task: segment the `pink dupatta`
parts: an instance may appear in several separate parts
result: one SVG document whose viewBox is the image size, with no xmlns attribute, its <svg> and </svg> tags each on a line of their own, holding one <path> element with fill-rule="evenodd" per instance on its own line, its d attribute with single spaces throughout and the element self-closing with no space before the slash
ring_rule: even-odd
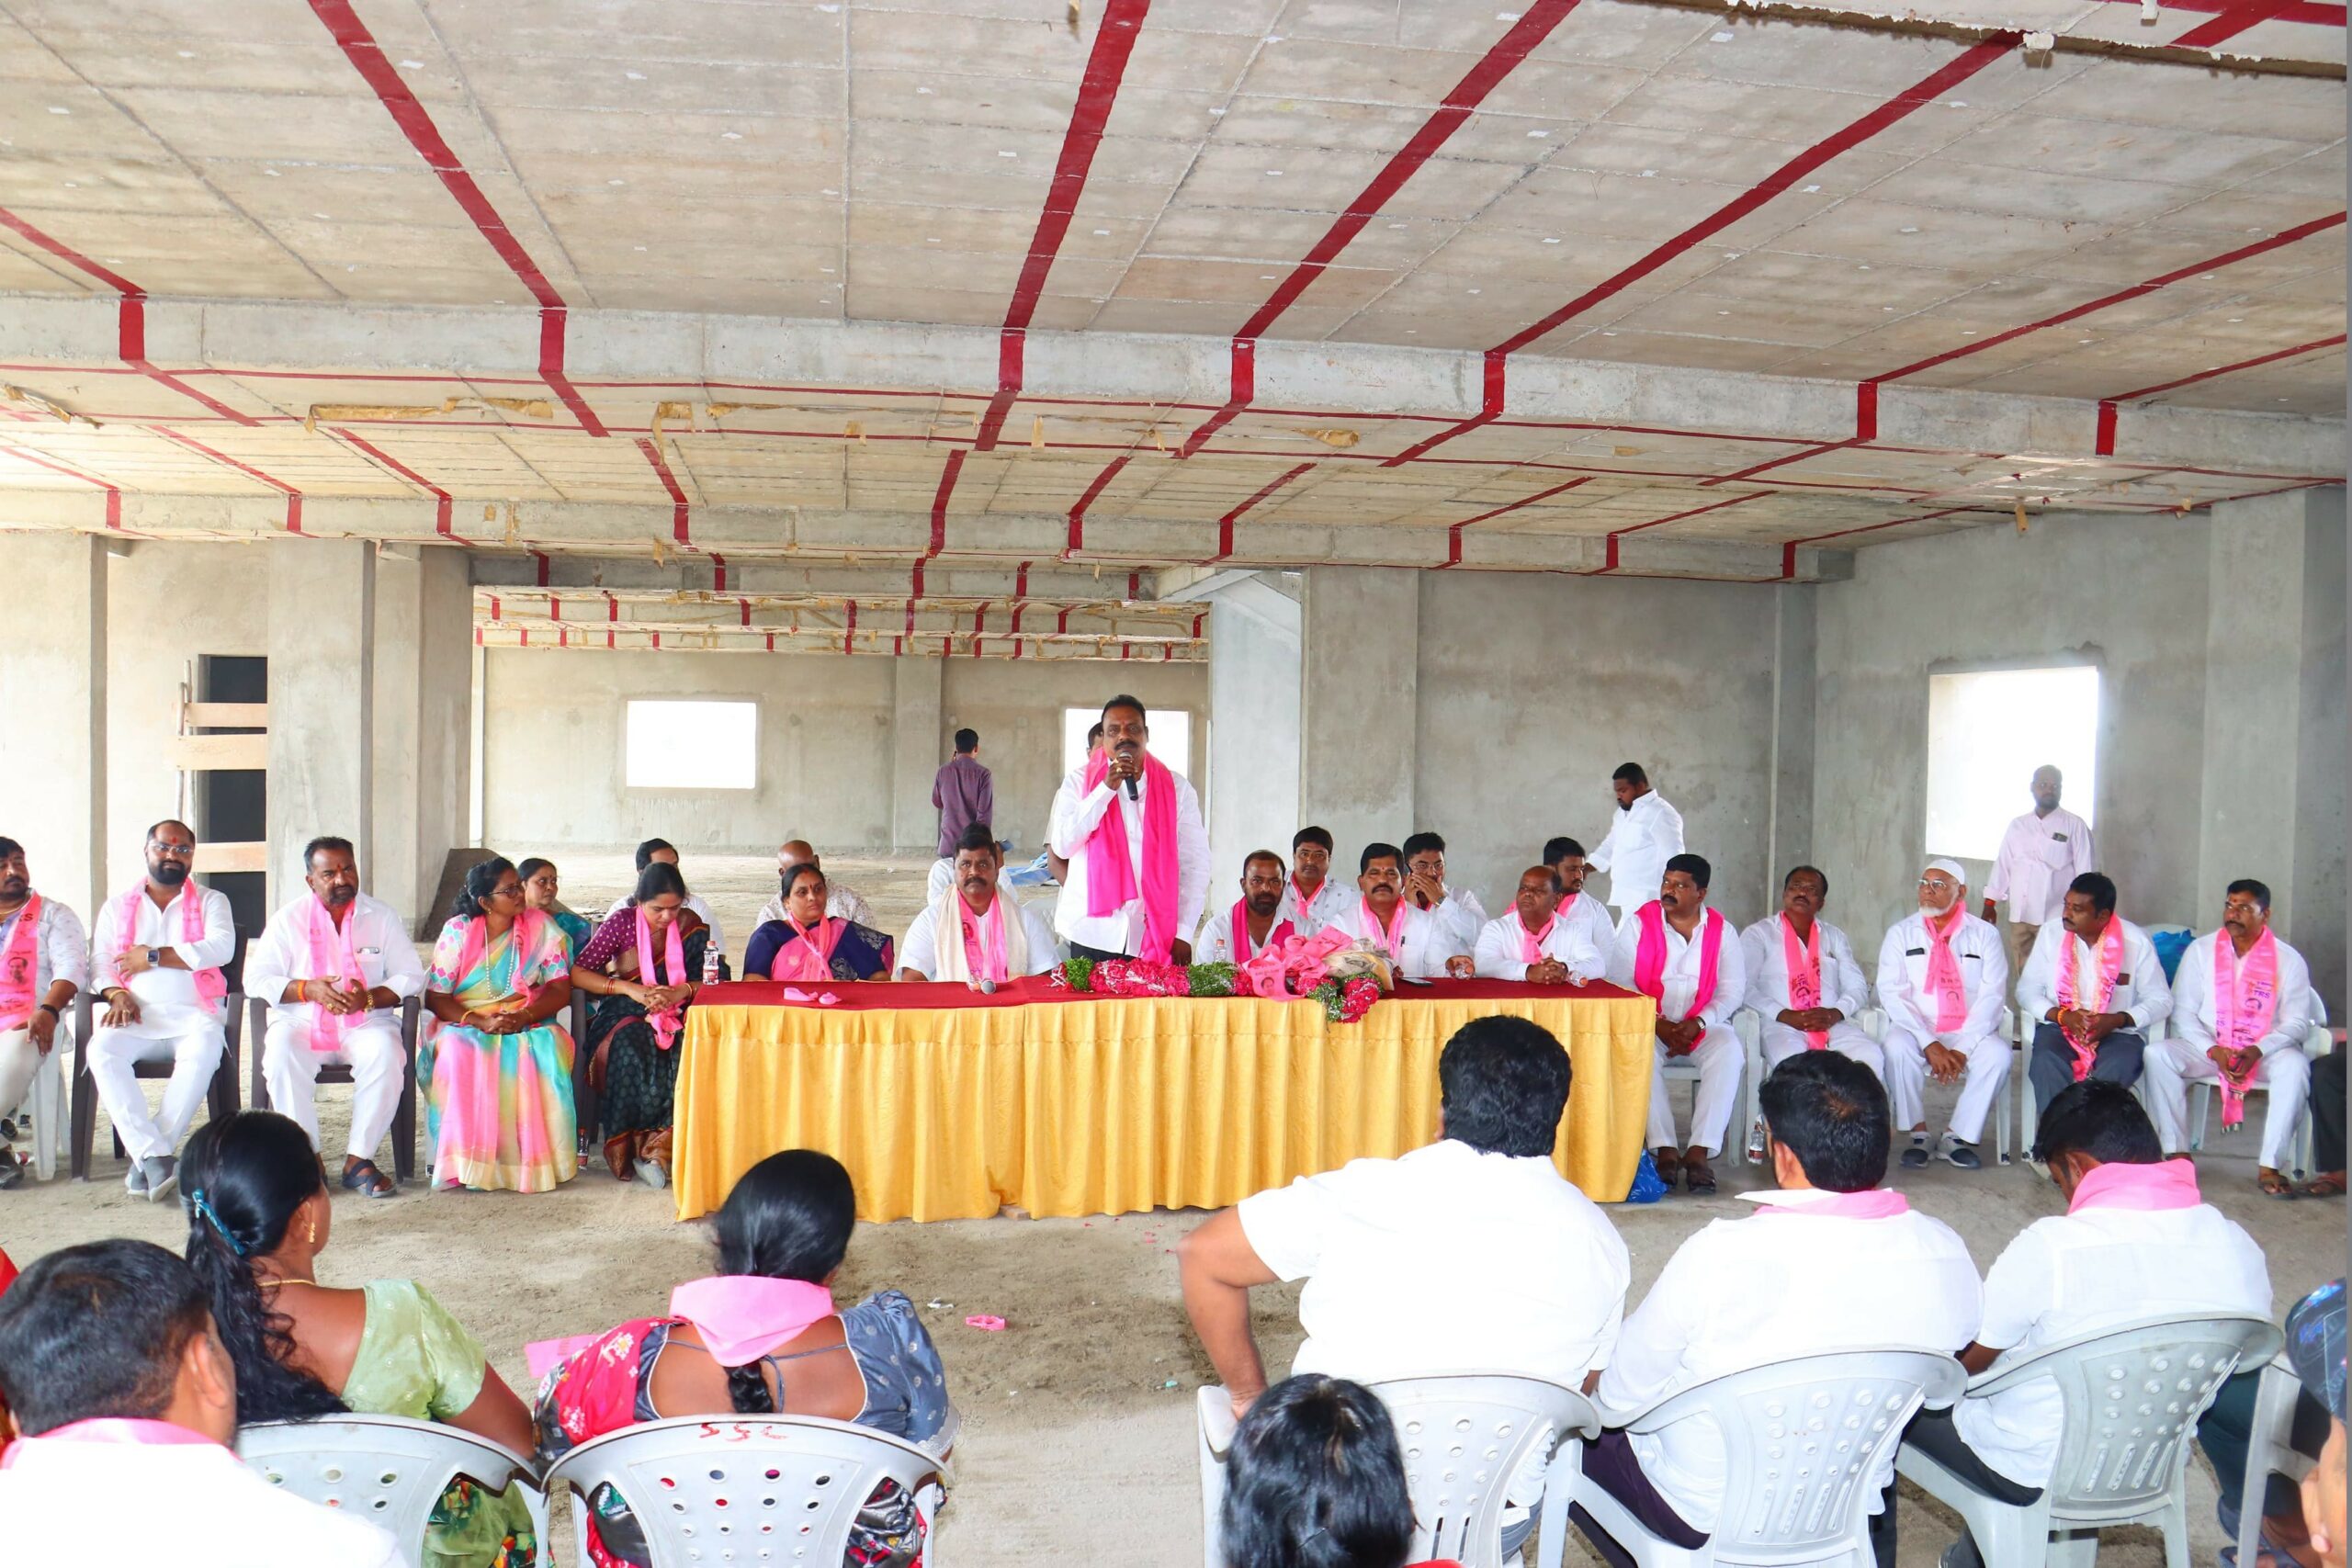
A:
<svg viewBox="0 0 2352 1568">
<path fill-rule="evenodd" d="M 960 893 L 952 897 L 958 913 L 960 932 L 967 950 L 967 966 L 972 977 L 1003 983 L 1010 978 L 1003 893 L 1000 890 L 991 899 L 987 918 L 977 917 Z"/>
<path fill-rule="evenodd" d="M 2057 997 L 2061 1011 L 2076 1009 L 2096 1013 L 2108 1011 L 2119 977 L 2125 950 L 2121 920 L 2110 911 L 2095 956 L 2096 973 L 2086 989 L 2079 974 L 2079 941 L 2071 931 L 2062 931 L 2057 967 Z M 2073 1080 L 2085 1081 L 2096 1062 L 2097 1042 L 2068 1032 L 2065 1037 L 2073 1054 Z"/>
<path fill-rule="evenodd" d="M 1521 919 L 1515 929 L 1519 939 L 1521 959 L 1525 964 L 1533 965 L 1544 959 L 1543 944 L 1556 928 L 1558 918 L 1556 908 L 1540 930 L 1530 931 Z"/>
<path fill-rule="evenodd" d="M 345 980 L 366 984 L 351 937 L 350 924 L 356 912 L 356 899 L 339 929 L 325 903 L 313 893 L 304 912 L 309 978 Z M 352 1016 L 334 1013 L 322 1003 L 313 1003 L 309 1048 L 320 1054 L 338 1050 Z"/>
<path fill-rule="evenodd" d="M 193 945 L 201 941 L 205 933 L 201 908 L 203 891 L 191 881 L 184 882 L 176 897 L 181 907 L 181 942 Z M 148 896 L 144 878 L 119 898 L 117 908 L 119 941 L 115 955 L 117 962 L 134 945 L 139 900 Z M 223 972 L 218 966 L 193 971 L 193 979 L 199 1004 L 217 1016 L 227 992 Z"/>
<path fill-rule="evenodd" d="M 771 979 L 779 982 L 795 980 L 825 981 L 833 978 L 831 964 L 833 952 L 847 922 L 839 917 L 826 917 L 813 928 L 802 928 L 787 916 L 785 922 L 799 940 L 782 948 L 772 964 Z"/>
<path fill-rule="evenodd" d="M 1177 803 L 1173 774 L 1162 762 L 1146 754 L 1143 784 L 1145 799 L 1140 883 L 1129 855 L 1122 794 L 1116 789 L 1084 847 L 1090 918 L 1114 915 L 1140 896 L 1144 908 L 1144 929 L 1139 957 L 1153 963 L 1168 963 L 1177 936 L 1180 893 L 1177 835 Z M 1108 752 L 1091 755 L 1083 778 L 1089 795 L 1107 776 Z"/>
<path fill-rule="evenodd" d="M 1821 1198 L 1794 1202 L 1777 1202 L 1758 1196 L 1760 1215 L 1798 1215 L 1870 1220 L 1894 1217 L 1910 1212 L 1906 1197 L 1899 1191 L 1881 1188 L 1850 1192 L 1826 1192 Z"/>
<path fill-rule="evenodd" d="M 1958 1029 L 1965 1022 L 1969 1009 L 1964 982 L 1952 941 L 1967 917 L 1958 902 L 1939 920 L 1939 917 L 1923 913 L 1923 923 L 1929 941 L 1927 967 L 1928 988 L 1936 999 L 1934 1028 L 1939 1035 Z"/>
<path fill-rule="evenodd" d="M 1793 924 L 1785 912 L 1778 916 L 1781 931 L 1785 965 L 1788 976 L 1791 1010 L 1804 1011 L 1819 1008 L 1822 997 L 1820 926 L 1817 919 L 1810 928 L 1805 940 L 1798 940 Z M 1826 1031 L 1805 1031 L 1808 1050 L 1825 1050 L 1829 1040 Z"/>
<path fill-rule="evenodd" d="M 674 917 L 666 928 L 662 959 L 667 986 L 679 986 L 686 983 L 684 941 Z M 641 906 L 632 907 L 640 984 L 654 985 L 653 943 L 650 923 Z M 656 1034 L 657 1049 L 671 1050 L 683 1025 L 683 1002 L 663 1012 L 647 1011 L 647 1021 Z"/>
<path fill-rule="evenodd" d="M 0 1457 L 0 1469 L 11 1468 L 29 1451 L 44 1444 L 66 1444 L 159 1447 L 182 1446 L 221 1446 L 207 1436 L 176 1424 L 153 1418 L 94 1417 L 66 1424 L 16 1441 Z"/>
<path fill-rule="evenodd" d="M 2194 1208 L 2202 1202 L 2193 1163 L 2186 1159 L 2169 1159 L 2148 1163 L 2104 1162 L 2085 1176 L 2078 1184 L 2068 1207 L 2070 1215 L 2090 1207 L 2146 1212 Z"/>
<path fill-rule="evenodd" d="M 1639 929 L 1634 974 L 1636 989 L 1655 999 L 1662 999 L 1664 973 L 1668 960 L 1666 935 L 1667 927 L 1662 903 L 1655 899 L 1642 907 L 1637 915 Z M 1713 997 L 1716 988 L 1724 920 L 1718 912 L 1711 908 L 1702 910 L 1702 928 L 1696 939 L 1701 944 L 1701 966 L 1696 994 L 1685 1018 L 1702 1013 Z"/>
<path fill-rule="evenodd" d="M 24 1027 L 37 1006 L 37 981 L 40 939 L 39 929 L 43 905 L 42 897 L 34 892 L 20 909 L 6 949 L 0 949 L 0 1032 L 9 1032 Z"/>
<path fill-rule="evenodd" d="M 2278 1004 L 2278 942 L 2267 927 L 2241 964 L 2227 929 L 2215 934 L 2213 987 L 2219 1044 L 2240 1054 L 2259 1045 L 2274 1026 Z M 2234 1073 L 2227 1066 L 2220 1069 L 2222 1126 L 2228 1131 L 2244 1121 L 2245 1094 L 2258 1064 L 2258 1059 Z"/>
<path fill-rule="evenodd" d="M 1231 962 L 1239 964 L 1248 962 L 1259 953 L 1249 935 L 1247 900 L 1236 900 L 1230 911 Z M 1279 949 L 1286 938 L 1295 934 L 1295 925 L 1289 919 L 1279 919 L 1270 930 L 1265 947 L 1269 950 Z"/>
<path fill-rule="evenodd" d="M 670 1302 L 671 1314 L 690 1323 L 715 1360 L 724 1367 L 741 1367 L 757 1360 L 764 1353 L 836 1313 L 832 1292 L 822 1284 L 762 1276 L 718 1275 L 682 1283 L 674 1288 Z"/>
<path fill-rule="evenodd" d="M 1360 899 L 1361 920 L 1370 939 L 1379 943 L 1388 954 L 1394 965 L 1401 969 L 1403 963 L 1403 931 L 1408 905 L 1401 896 L 1397 901 L 1394 920 L 1385 928 L 1373 910 L 1367 899 Z"/>
</svg>

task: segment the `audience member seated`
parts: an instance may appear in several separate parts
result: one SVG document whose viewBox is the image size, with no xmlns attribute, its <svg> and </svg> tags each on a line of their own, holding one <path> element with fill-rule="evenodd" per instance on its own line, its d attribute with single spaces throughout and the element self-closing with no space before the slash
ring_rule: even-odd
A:
<svg viewBox="0 0 2352 1568">
<path fill-rule="evenodd" d="M 1307 826 L 1294 835 L 1289 877 L 1280 908 L 1281 915 L 1303 936 L 1311 936 L 1333 920 L 1350 902 L 1347 886 L 1331 879 L 1329 870 L 1334 849 L 1331 833 L 1318 826 Z"/>
<path fill-rule="evenodd" d="M 1962 1084 L 1940 1150 L 1956 1168 L 1973 1170 L 1982 1168 L 1977 1147 L 1985 1118 L 1996 1105 L 2010 1071 L 2010 1044 L 1998 1032 L 2007 991 L 2007 957 L 1998 931 L 1965 910 L 1966 873 L 1955 860 L 1938 859 L 1928 863 L 1917 886 L 1918 910 L 1891 927 L 1883 941 L 1875 976 L 1880 1004 L 1886 1015 L 1883 1068 L 1897 1127 L 1909 1127 L 1912 1141 L 1901 1156 L 1905 1168 L 1925 1168 L 1931 1158 L 1924 1105 L 1925 1081 Z"/>
<path fill-rule="evenodd" d="M 428 1137 L 435 1179 L 440 1187 L 532 1192 L 550 1190 L 577 1173 L 578 1152 L 571 1075 L 576 1067 L 574 1043 L 561 1021 L 571 997 L 570 945 L 552 919 L 525 904 L 520 877 L 511 861 L 498 856 L 470 868 L 431 955 L 424 1002 L 431 1019 L 419 1032 L 418 1081 L 428 1096 Z"/>
<path fill-rule="evenodd" d="M 528 858 L 518 863 L 517 871 L 524 883 L 526 907 L 548 915 L 562 931 L 574 957 L 594 933 L 596 923 L 571 909 L 560 899 L 560 879 L 557 865 L 543 858 Z"/>
<path fill-rule="evenodd" d="M 1546 840 L 1542 857 L 1559 877 L 1562 892 L 1558 916 L 1569 923 L 1583 927 L 1596 952 L 1605 956 L 1613 950 L 1616 922 L 1605 903 L 1584 889 L 1588 864 L 1584 845 L 1572 837 L 1556 836 Z"/>
<path fill-rule="evenodd" d="M 828 887 L 821 870 L 813 863 L 801 863 L 783 874 L 783 917 L 764 921 L 754 931 L 745 955 L 745 978 L 755 981 L 887 981 L 892 977 L 892 940 L 870 926 L 827 912 Z"/>
<path fill-rule="evenodd" d="M 899 1291 L 885 1291 L 842 1310 L 831 1291 L 854 1227 L 856 1196 L 842 1164 L 821 1152 L 791 1149 L 764 1158 L 740 1179 L 715 1217 L 718 1271 L 674 1289 L 668 1315 L 622 1324 L 559 1364 L 543 1382 L 535 1410 L 541 1461 L 551 1464 L 582 1442 L 633 1424 L 684 1416 L 792 1415 L 854 1422 L 945 1455 L 955 1419 L 941 1360 L 913 1303 Z M 848 1564 L 910 1568 L 921 1559 L 922 1535 L 912 1495 L 888 1483 L 868 1499 L 852 1535 Z M 592 1547 L 609 1568 L 643 1568 L 653 1557 L 627 1499 L 604 1487 L 590 1500 Z"/>
<path fill-rule="evenodd" d="M 648 840 L 639 845 L 634 857 L 635 871 L 640 877 L 650 864 L 665 863 L 676 868 L 680 863 L 678 852 L 666 840 L 656 838 Z M 726 950 L 722 928 L 708 905 L 697 897 L 689 895 L 685 907 L 695 914 L 710 932 L 710 940 L 723 953 Z M 605 911 L 604 919 L 608 919 L 627 909 L 631 900 L 628 895 L 618 899 Z"/>
<path fill-rule="evenodd" d="M 1868 1347 L 1953 1354 L 1976 1333 L 1983 1293 L 1965 1243 L 1944 1223 L 1910 1210 L 1903 1194 L 1879 1187 L 1887 1170 L 1891 1122 L 1885 1089 L 1865 1066 L 1836 1052 L 1801 1052 L 1774 1069 L 1759 1090 L 1776 1190 L 1738 1195 L 1760 1205 L 1752 1217 L 1714 1221 L 1679 1246 L 1623 1328 L 1597 1387 L 1603 1416 L 1623 1420 L 1689 1387 L 1751 1368 Z M 1583 1471 L 1660 1539 L 1689 1551 L 1702 1546 L 1717 1526 L 1726 1475 L 1722 1433 L 1712 1420 L 1699 1417 L 1641 1435 L 1611 1429 L 1586 1448 Z M 1893 1451 L 1873 1479 L 1885 1496 L 1871 1529 L 1880 1564 L 1894 1562 Z M 1573 1518 L 1610 1563 L 1624 1568 L 1632 1559 L 1580 1508 Z"/>
<path fill-rule="evenodd" d="M 1658 1175 L 1670 1190 L 1679 1174 L 1690 1193 L 1709 1195 L 1717 1190 L 1709 1157 L 1723 1149 L 1737 1095 L 1745 1053 L 1729 1021 L 1747 993 L 1743 946 L 1723 915 L 1705 905 L 1712 868 L 1702 856 L 1679 852 L 1667 862 L 1658 897 L 1627 915 L 1615 935 L 1608 970 L 1610 982 L 1650 997 L 1658 1002 L 1647 1137 Z M 1700 1073 L 1687 1149 L 1678 1156 L 1673 1111 L 1664 1071 L 1669 1058 L 1687 1058 L 1696 1063 Z"/>
<path fill-rule="evenodd" d="M 688 889 L 675 866 L 656 862 L 641 872 L 631 904 L 605 921 L 572 963 L 571 983 L 597 998 L 590 1015 L 582 1069 L 598 1089 L 605 1157 L 616 1179 L 628 1181 L 634 1175 L 656 1190 L 668 1185 L 674 1091 L 686 1010 L 699 988 L 712 934 L 688 905 Z"/>
<path fill-rule="evenodd" d="M 2329 1416 L 2329 1431 L 2316 1463 L 2301 1481 L 2302 1515 L 2310 1529 L 2309 1549 L 2324 1568 L 2346 1568 L 2347 1510 L 2346 1338 L 2339 1280 L 2336 1303 L 2331 1311 L 2296 1314 L 2289 1318 L 2287 1355 L 2305 1394 L 2325 1406 Z"/>
<path fill-rule="evenodd" d="M 959 839 L 954 862 L 956 882 L 913 919 L 900 950 L 898 978 L 903 981 L 943 981 L 993 986 L 1015 977 L 1046 973 L 1057 964 L 1059 954 L 1051 934 L 1035 914 L 1023 908 L 1001 881 L 1001 851 L 988 822 L 967 823 Z M 940 941 L 942 931 L 960 932 L 960 940 Z"/>
<path fill-rule="evenodd" d="M 2263 1252 L 2242 1229 L 2200 1200 L 2193 1165 L 2163 1157 L 2154 1129 L 2129 1089 L 2110 1079 L 2094 1078 L 2061 1089 L 2041 1113 L 2034 1159 L 2044 1164 L 2068 1205 L 2067 1213 L 2039 1219 L 2013 1239 L 1985 1276 L 1984 1321 L 1961 1359 L 1972 1374 L 2004 1366 L 2062 1341 L 2147 1320 L 2199 1313 L 2270 1314 L 2271 1291 Z M 1964 1400 L 1948 1411 L 1922 1411 L 1905 1437 L 1964 1481 L 2013 1506 L 2030 1503 L 2047 1483 L 2061 1442 L 2062 1395 L 2049 1382 L 2038 1380 L 1988 1397 Z M 1943 1558 L 1945 1568 L 1979 1568 L 1981 1557 L 1966 1534 Z"/>
<path fill-rule="evenodd" d="M 2334 1030 L 2334 1043 L 2328 1054 L 2312 1064 L 2309 1104 L 2313 1123 L 2312 1159 L 2317 1175 L 2298 1190 L 2299 1196 L 2312 1198 L 2344 1197 L 2347 1192 L 2346 1160 L 2347 1064 L 2345 1030 Z"/>
<path fill-rule="evenodd" d="M 239 1425 L 312 1419 L 348 1411 L 440 1422 L 527 1455 L 534 1440 L 529 1411 L 488 1363 L 481 1343 L 413 1280 L 378 1280 L 358 1288 L 332 1288 L 319 1280 L 318 1258 L 330 1244 L 333 1221 L 328 1185 L 306 1129 L 273 1111 L 242 1110 L 200 1128 L 188 1143 L 181 1176 L 187 1212 L 187 1260 L 208 1293 L 213 1320 L 234 1368 Z M 542 1559 L 531 1517 L 520 1490 L 500 1496 L 461 1479 L 448 1486 L 432 1517 L 425 1560 L 435 1568 L 522 1568 Z"/>
<path fill-rule="evenodd" d="M 1356 1382 L 1324 1376 L 1295 1376 L 1271 1387 L 1238 1424 L 1227 1452 L 1218 1526 L 1218 1551 L 1227 1568 L 1405 1568 L 1416 1528 L 1403 1458 L 1393 1419 L 1374 1393 Z M 1418 1568 L 1459 1568 L 1456 1564 L 1431 1561 Z"/>
<path fill-rule="evenodd" d="M 33 890 L 24 849 L 17 840 L 0 836 L 0 1118 L 22 1102 L 42 1059 L 55 1048 L 57 1026 L 88 976 L 87 952 L 81 921 L 67 905 Z M 0 1121 L 0 1191 L 18 1186 L 24 1179 L 12 1147 L 14 1125 Z"/>
<path fill-rule="evenodd" d="M 1807 864 L 1792 868 L 1784 878 L 1780 912 L 1743 931 L 1741 940 L 1748 980 L 1746 1002 L 1761 1019 L 1759 1040 L 1767 1071 L 1801 1049 L 1831 1049 L 1851 1057 L 1883 1077 L 1883 1052 L 1856 1020 L 1867 1004 L 1869 982 L 1843 931 L 1817 918 L 1828 897 L 1826 874 Z"/>
<path fill-rule="evenodd" d="M 2217 1493 L 2217 1518 L 2222 1535 L 2234 1541 L 2240 1530 L 2245 1466 L 2252 1443 L 2262 1369 L 2245 1369 L 2228 1380 L 2199 1420 L 2196 1438 L 2211 1466 Z M 2295 1482 L 2274 1473 L 2267 1478 L 2263 1497 L 2255 1500 L 2261 1512 L 2260 1550 L 2277 1568 L 2312 1562 L 2311 1525 Z M 2335 1337 L 2340 1362 L 2346 1329 L 2346 1284 L 2340 1278 L 2309 1294 L 2291 1310 L 2284 1320 L 2290 1360 L 2298 1339 Z M 2289 1423 L 2289 1447 L 2308 1458 L 2320 1458 L 2330 1431 L 2330 1411 L 2322 1397 L 2306 1388 L 2298 1392 Z"/>
<path fill-rule="evenodd" d="M 854 888 L 827 878 L 825 915 L 879 931 L 880 921 L 866 900 Z M 797 865 L 808 864 L 822 870 L 820 856 L 808 841 L 797 839 L 785 841 L 778 850 L 778 868 L 780 879 Z M 756 926 L 787 919 L 787 890 L 780 886 L 779 894 L 762 908 L 755 919 Z"/>
<path fill-rule="evenodd" d="M 1521 876 L 1513 912 L 1484 924 L 1476 938 L 1474 957 L 1476 974 L 1482 977 L 1555 985 L 1586 985 L 1605 974 L 1607 964 L 1602 951 L 1593 946 L 1583 925 L 1559 915 L 1562 887 L 1555 872 L 1548 864 L 1529 868 Z"/>
<path fill-rule="evenodd" d="M 400 1101 L 407 1056 L 399 1011 L 402 1000 L 423 994 L 426 978 L 403 919 L 389 907 L 361 893 L 351 842 L 322 836 L 304 849 L 307 892 L 278 911 L 248 950 L 243 974 L 244 991 L 269 1003 L 268 1021 L 260 1050 L 271 1105 L 299 1123 L 318 1147 L 315 1080 L 322 1066 L 349 1066 L 355 1090 L 341 1185 L 379 1200 L 397 1196 L 397 1184 L 372 1158 L 390 1130 Z"/>
<path fill-rule="evenodd" d="M 1366 845 L 1360 856 L 1359 898 L 1342 909 L 1325 927 L 1384 950 L 1400 978 L 1467 977 L 1476 971 L 1470 943 L 1456 944 L 1453 928 L 1403 897 L 1404 857 L 1395 845 L 1377 842 Z"/>
<path fill-rule="evenodd" d="M 1404 896 L 1414 907 L 1434 916 L 1449 931 L 1459 952 L 1474 951 L 1480 932 L 1487 922 L 1487 916 L 1475 892 L 1467 888 L 1453 889 L 1446 883 L 1445 841 L 1437 832 L 1423 830 L 1408 836 L 1402 846 L 1405 858 Z"/>
<path fill-rule="evenodd" d="M 2041 926 L 2019 983 L 2018 1006 L 2025 1016 L 2036 1020 L 2028 1070 L 2039 1113 L 2065 1085 L 2090 1077 L 2129 1085 L 2140 1078 L 2149 1030 L 2171 1014 L 2172 998 L 2160 962 L 2145 931 L 2116 916 L 2116 886 L 2102 874 L 2092 872 L 2075 877 L 2065 896 L 2063 921 Z"/>
<path fill-rule="evenodd" d="M 153 1202 L 170 1195 L 176 1184 L 173 1156 L 206 1094 L 225 1048 L 223 966 L 236 954 L 237 936 L 227 895 L 189 882 L 197 840 L 187 825 L 167 818 L 150 829 L 145 840 L 146 875 L 140 885 L 106 904 L 96 917 L 91 964 L 93 990 L 106 1003 L 85 1051 L 91 1078 L 131 1163 L 125 1187 Z M 158 1117 L 151 1113 L 134 1069 L 139 1062 L 163 1060 L 174 1063 Z"/>
<path fill-rule="evenodd" d="M 2194 942 L 2183 954 L 2173 983 L 2171 1016 L 2177 1035 L 2152 1043 L 2144 1055 L 2147 1101 L 2161 1143 L 2169 1156 L 2188 1151 L 2187 1086 L 2193 1081 L 2215 1085 L 2222 1100 L 2222 1129 L 2229 1133 L 2242 1118 L 2246 1090 L 2260 1086 L 2269 1097 L 2256 1172 L 2258 1190 L 2274 1198 L 2292 1198 L 2296 1190 L 2283 1172 L 2311 1086 L 2312 1064 L 2301 1047 L 2310 1025 L 2309 966 L 2269 927 L 2270 890 L 2260 882 L 2245 878 L 2228 885 L 2221 928 Z"/>
<path fill-rule="evenodd" d="M 1294 919 L 1286 917 L 1282 908 L 1290 884 L 1283 859 L 1272 852 L 1261 850 L 1246 856 L 1239 883 L 1243 897 L 1224 909 L 1213 909 L 1203 923 L 1193 950 L 1196 963 L 1247 963 L 1271 947 L 1279 948 L 1287 938 L 1301 933 Z"/>
<path fill-rule="evenodd" d="M 0 1513 L 9 1561 L 28 1563 L 172 1564 L 180 1568 L 414 1568 L 388 1532 L 360 1518 L 303 1500 L 247 1468 L 232 1451 L 239 1396 L 235 1369 L 214 1327 L 202 1285 L 186 1264 L 152 1242 L 114 1239 L 65 1247 L 35 1260 L 0 1299 L 0 1393 L 19 1434 L 0 1471 Z"/>
</svg>

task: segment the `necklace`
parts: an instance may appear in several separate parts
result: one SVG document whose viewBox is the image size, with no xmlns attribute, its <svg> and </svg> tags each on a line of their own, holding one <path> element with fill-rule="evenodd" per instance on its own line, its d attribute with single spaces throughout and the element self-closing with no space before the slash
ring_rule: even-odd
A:
<svg viewBox="0 0 2352 1568">
<path fill-rule="evenodd" d="M 312 1279 L 287 1278 L 277 1278 L 256 1281 L 259 1288 L 275 1288 L 290 1284 L 299 1284 L 317 1286 L 319 1282 Z"/>
</svg>

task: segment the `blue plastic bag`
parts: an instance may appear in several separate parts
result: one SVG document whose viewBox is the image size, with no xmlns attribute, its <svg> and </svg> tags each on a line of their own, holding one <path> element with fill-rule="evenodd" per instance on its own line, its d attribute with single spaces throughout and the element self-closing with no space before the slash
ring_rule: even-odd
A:
<svg viewBox="0 0 2352 1568">
<path fill-rule="evenodd" d="M 2161 964 L 2167 983 L 2174 981 L 2181 959 L 2195 939 L 2192 932 L 2184 931 L 2151 932 L 2150 940 Z"/>
<path fill-rule="evenodd" d="M 1669 1190 L 1656 1169 L 1652 1155 L 1645 1149 L 1640 1156 L 1635 1174 L 1624 1201 L 1640 1204 L 1655 1203 L 1667 1196 Z"/>
</svg>

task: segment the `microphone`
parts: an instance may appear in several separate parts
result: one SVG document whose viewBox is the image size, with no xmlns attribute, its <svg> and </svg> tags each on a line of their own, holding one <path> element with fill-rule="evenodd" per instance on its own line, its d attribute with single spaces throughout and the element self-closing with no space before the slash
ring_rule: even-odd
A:
<svg viewBox="0 0 2352 1568">
<path fill-rule="evenodd" d="M 1139 800 L 1137 782 L 1131 776 L 1125 782 L 1126 794 L 1131 802 Z"/>
<path fill-rule="evenodd" d="M 1131 776 L 1125 781 L 1126 795 L 1130 801 L 1139 801 L 1137 783 L 1135 777 Z M 1134 749 L 1131 742 L 1119 747 L 1119 754 L 1123 760 L 1132 761 L 1134 754 Z"/>
</svg>

